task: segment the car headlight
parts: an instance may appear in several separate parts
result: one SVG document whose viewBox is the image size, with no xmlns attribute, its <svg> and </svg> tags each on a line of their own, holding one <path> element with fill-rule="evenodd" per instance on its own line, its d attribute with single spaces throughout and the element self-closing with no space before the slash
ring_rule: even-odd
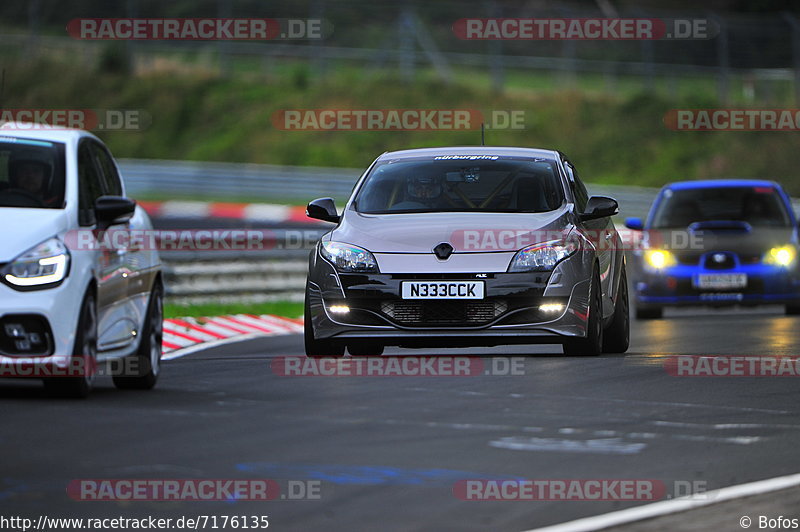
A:
<svg viewBox="0 0 800 532">
<path fill-rule="evenodd" d="M 522 249 L 517 252 L 512 260 L 508 272 L 550 271 L 562 260 L 576 252 L 579 248 L 578 243 L 573 241 L 553 240 L 532 245 Z"/>
<path fill-rule="evenodd" d="M 54 237 L 43 242 L 24 253 L 7 265 L 2 271 L 3 279 L 10 285 L 20 287 L 43 287 L 61 282 L 67 274 L 70 256 L 66 246 L 59 240 Z"/>
<path fill-rule="evenodd" d="M 659 249 L 648 249 L 644 251 L 644 257 L 646 264 L 655 269 L 661 269 L 673 266 L 677 264 L 675 257 L 670 251 Z"/>
<path fill-rule="evenodd" d="M 328 241 L 321 244 L 320 250 L 323 257 L 334 264 L 337 270 L 342 273 L 371 272 L 378 272 L 377 263 L 372 253 L 362 248 L 350 244 Z"/>
<path fill-rule="evenodd" d="M 765 255 L 763 259 L 763 263 L 786 267 L 790 266 L 794 261 L 796 257 L 796 249 L 792 246 L 786 245 L 771 248 Z"/>
</svg>

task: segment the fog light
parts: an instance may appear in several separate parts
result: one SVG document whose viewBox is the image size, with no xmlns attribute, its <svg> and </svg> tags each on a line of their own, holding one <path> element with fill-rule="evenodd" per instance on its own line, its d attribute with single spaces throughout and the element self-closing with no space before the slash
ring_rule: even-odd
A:
<svg viewBox="0 0 800 532">
<path fill-rule="evenodd" d="M 539 310 L 543 312 L 550 313 L 560 312 L 564 310 L 564 305 L 560 303 L 547 303 L 539 306 Z"/>
<path fill-rule="evenodd" d="M 329 312 L 336 314 L 344 314 L 349 312 L 350 310 L 349 306 L 345 305 L 330 305 L 332 306 L 328 307 Z"/>
<path fill-rule="evenodd" d="M 18 351 L 29 351 L 31 348 L 31 344 L 29 340 L 25 339 L 20 339 L 22 340 L 17 340 L 15 341 L 15 345 Z"/>
<path fill-rule="evenodd" d="M 24 327 L 20 324 L 14 323 L 5 324 L 5 331 L 7 336 L 14 338 L 21 338 L 25 337 L 25 331 Z"/>
</svg>

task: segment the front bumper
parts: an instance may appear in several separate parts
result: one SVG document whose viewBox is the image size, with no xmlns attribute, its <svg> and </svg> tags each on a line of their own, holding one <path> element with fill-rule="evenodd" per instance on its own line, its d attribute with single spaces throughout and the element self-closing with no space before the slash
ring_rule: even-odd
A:
<svg viewBox="0 0 800 532">
<path fill-rule="evenodd" d="M 60 286 L 41 290 L 20 292 L 0 282 L 0 325 L 4 328 L 0 331 L 5 348 L 0 348 L 0 377 L 16 376 L 15 368 L 21 369 L 18 376 L 28 376 L 31 366 L 67 368 L 72 355 L 81 303 L 86 287 L 78 284 L 75 279 L 68 278 Z M 33 345 L 29 352 L 9 347 L 14 345 L 15 338 L 10 337 L 4 327 L 5 323 L 17 323 L 20 316 L 35 318 L 45 323 L 49 333 L 48 345 L 44 347 Z"/>
<path fill-rule="evenodd" d="M 330 263 L 312 255 L 308 291 L 311 320 L 316 339 L 339 339 L 343 341 L 362 339 L 380 339 L 383 344 L 407 347 L 452 347 L 522 343 L 562 343 L 566 338 L 585 337 L 592 261 L 585 258 L 588 253 L 578 252 L 557 265 L 553 272 L 497 273 L 476 274 L 470 273 L 338 274 Z M 422 280 L 427 281 L 450 280 L 484 281 L 485 285 L 485 298 L 477 300 L 405 300 L 401 298 L 401 283 L 407 280 Z M 565 308 L 554 312 L 543 312 L 539 307 L 542 303 L 561 303 Z M 348 313 L 332 313 L 331 306 L 348 305 Z"/>
<path fill-rule="evenodd" d="M 682 265 L 656 270 L 640 266 L 635 285 L 635 301 L 639 307 L 674 306 L 703 306 L 786 304 L 800 304 L 800 277 L 795 269 L 760 264 L 741 265 L 731 269 L 719 270 L 708 269 L 697 266 Z M 746 274 L 748 283 L 742 288 L 718 289 L 699 289 L 695 282 L 700 274 Z"/>
</svg>

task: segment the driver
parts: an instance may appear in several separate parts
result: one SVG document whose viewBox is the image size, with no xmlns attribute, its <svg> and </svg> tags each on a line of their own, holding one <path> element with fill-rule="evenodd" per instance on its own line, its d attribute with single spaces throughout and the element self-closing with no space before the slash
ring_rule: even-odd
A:
<svg viewBox="0 0 800 532">
<path fill-rule="evenodd" d="M 408 180 L 407 191 L 408 200 L 424 204 L 429 207 L 437 206 L 441 203 L 443 188 L 439 180 L 435 177 L 415 177 Z"/>
<path fill-rule="evenodd" d="M 50 195 L 50 184 L 52 176 L 52 164 L 46 156 L 33 152 L 23 152 L 13 155 L 9 165 L 9 179 L 10 189 L 17 189 L 25 192 L 39 200 L 45 205 L 51 206 L 58 198 Z"/>
</svg>

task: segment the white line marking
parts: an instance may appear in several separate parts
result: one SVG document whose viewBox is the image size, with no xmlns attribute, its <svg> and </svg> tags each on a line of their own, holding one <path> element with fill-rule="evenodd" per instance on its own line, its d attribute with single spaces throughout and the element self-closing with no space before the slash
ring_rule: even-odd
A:
<svg viewBox="0 0 800 532">
<path fill-rule="evenodd" d="M 514 436 L 493 440 L 488 443 L 490 447 L 519 451 L 552 452 L 565 452 L 599 454 L 637 454 L 647 447 L 647 444 L 638 442 L 626 442 L 619 438 L 608 438 L 584 440 L 572 440 L 552 438 L 527 438 Z"/>
<path fill-rule="evenodd" d="M 711 505 L 734 499 L 753 496 L 780 490 L 800 485 L 800 474 L 792 474 L 723 488 L 689 496 L 644 505 L 540 528 L 528 530 L 524 532 L 581 532 L 594 531 L 688 510 Z"/>
</svg>

